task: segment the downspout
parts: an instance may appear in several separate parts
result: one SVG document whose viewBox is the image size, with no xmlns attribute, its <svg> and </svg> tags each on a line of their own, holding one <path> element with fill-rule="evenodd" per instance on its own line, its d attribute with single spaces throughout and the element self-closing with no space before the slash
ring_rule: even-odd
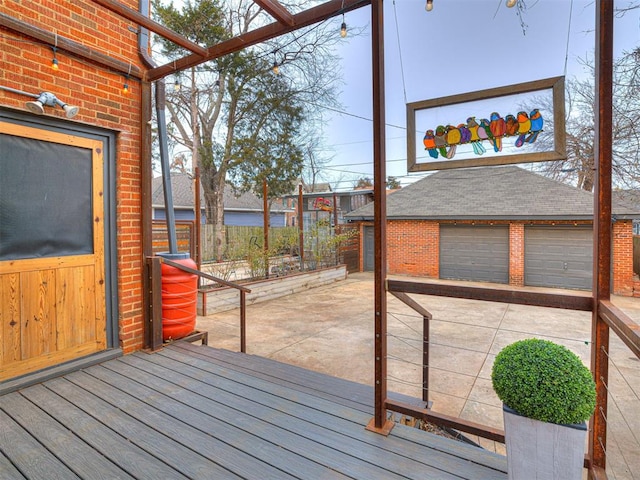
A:
<svg viewBox="0 0 640 480">
<path fill-rule="evenodd" d="M 166 98 L 165 95 L 165 85 L 163 79 L 160 79 L 155 82 L 156 91 L 155 93 L 158 134 L 160 145 L 160 159 L 163 182 L 163 189 L 170 258 L 188 258 L 188 254 L 185 256 L 178 254 L 172 191 L 168 153 L 165 107 Z M 138 38 L 138 46 L 139 54 L 147 67 L 153 68 L 157 66 L 148 53 L 149 37 L 149 30 L 143 27 L 139 27 Z M 146 17 L 150 17 L 149 0 L 140 0 L 139 5 L 139 12 Z M 148 167 L 151 172 L 151 163 L 150 161 L 151 153 L 149 148 L 148 159 L 144 167 Z M 143 121 L 148 125 L 152 118 L 143 118 Z"/>
</svg>

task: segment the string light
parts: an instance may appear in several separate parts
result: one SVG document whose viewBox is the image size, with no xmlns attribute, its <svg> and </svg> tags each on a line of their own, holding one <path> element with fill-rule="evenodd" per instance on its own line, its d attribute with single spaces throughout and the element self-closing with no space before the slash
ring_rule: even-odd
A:
<svg viewBox="0 0 640 480">
<path fill-rule="evenodd" d="M 51 65 L 52 70 L 57 71 L 59 70 L 59 64 L 56 55 L 57 48 L 56 47 L 52 47 L 53 52 L 53 56 L 52 60 Z"/>
<path fill-rule="evenodd" d="M 175 82 L 173 88 L 176 93 L 180 91 L 181 89 L 181 84 L 179 78 L 176 76 Z"/>
<path fill-rule="evenodd" d="M 508 8 L 512 8 L 513 7 L 517 4 L 517 0 L 506 0 L 506 5 Z"/>
<path fill-rule="evenodd" d="M 426 1 L 425 10 L 428 12 L 432 11 L 433 7 L 433 0 L 428 0 Z"/>
<path fill-rule="evenodd" d="M 276 75 L 280 74 L 279 73 L 279 65 L 276 58 L 276 51 L 273 52 L 274 56 L 274 60 L 272 68 L 273 73 Z"/>
<path fill-rule="evenodd" d="M 55 31 L 54 34 L 54 46 L 52 47 L 53 55 L 51 66 L 52 70 L 57 71 L 59 70 L 58 60 L 56 55 L 57 51 L 57 31 Z"/>
<path fill-rule="evenodd" d="M 128 83 L 132 67 L 132 65 L 130 61 L 128 73 L 125 78 L 125 80 L 121 91 L 123 95 L 128 95 L 130 90 Z"/>
<path fill-rule="evenodd" d="M 344 13 L 343 15 L 343 20 L 341 26 L 340 35 L 343 39 L 344 38 L 347 36 L 347 26 L 345 22 Z"/>
</svg>

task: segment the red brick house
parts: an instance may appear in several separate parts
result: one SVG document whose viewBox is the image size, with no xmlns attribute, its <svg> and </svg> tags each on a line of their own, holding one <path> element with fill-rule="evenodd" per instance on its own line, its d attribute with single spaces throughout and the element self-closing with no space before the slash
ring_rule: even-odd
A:
<svg viewBox="0 0 640 480">
<path fill-rule="evenodd" d="M 0 10 L 0 234 L 0 381 L 61 364 L 69 364 L 90 358 L 94 361 L 143 348 L 144 278 L 143 224 L 151 221 L 144 218 L 145 174 L 150 171 L 143 141 L 149 130 L 141 115 L 150 107 L 149 83 L 144 88 L 140 80 L 145 68 L 136 25 L 92 1 L 63 2 L 47 0 L 3 1 Z M 138 0 L 124 0 L 123 5 L 138 10 Z"/>
<path fill-rule="evenodd" d="M 590 290 L 592 281 L 593 251 L 592 225 L 593 195 L 515 166 L 447 170 L 434 173 L 388 196 L 387 205 L 387 253 L 388 273 L 450 279 L 500 283 L 515 286 L 540 286 Z M 612 289 L 615 294 L 632 295 L 634 285 L 633 258 L 633 220 L 640 218 L 639 210 L 624 204 L 614 204 Z M 361 222 L 361 268 L 368 271 L 373 266 L 372 204 L 346 215 L 350 222 Z"/>
</svg>

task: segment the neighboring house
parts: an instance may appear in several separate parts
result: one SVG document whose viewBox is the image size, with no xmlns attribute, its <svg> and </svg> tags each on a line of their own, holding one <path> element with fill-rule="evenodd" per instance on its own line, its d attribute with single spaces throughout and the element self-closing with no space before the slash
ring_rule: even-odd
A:
<svg viewBox="0 0 640 480">
<path fill-rule="evenodd" d="M 264 222 L 263 209 L 263 200 L 250 192 L 243 193 L 237 196 L 234 193 L 232 187 L 228 185 L 224 193 L 224 224 L 228 226 L 257 226 L 262 227 Z M 171 172 L 171 184 L 175 220 L 195 220 L 195 197 L 194 193 L 195 183 L 192 177 L 185 173 Z M 153 220 L 162 220 L 166 218 L 162 177 L 155 177 L 153 181 L 152 194 Z M 285 207 L 282 200 L 275 200 L 271 203 L 270 212 L 270 227 L 282 227 L 287 226 L 287 218 L 291 217 L 293 210 Z M 204 194 L 201 187 L 200 200 L 202 223 L 206 223 Z"/>
<path fill-rule="evenodd" d="M 324 219 L 334 222 L 336 215 L 338 224 L 346 222 L 345 215 L 372 202 L 373 202 L 373 189 L 359 189 L 341 192 L 323 191 L 305 192 L 303 187 L 303 220 L 306 226 L 319 220 Z M 284 199 L 290 201 L 297 206 L 299 198 L 297 194 L 284 196 Z M 334 211 L 334 204 L 337 205 L 337 212 Z"/>
<path fill-rule="evenodd" d="M 514 286 L 531 286 L 591 289 L 593 258 L 592 220 L 594 199 L 592 194 L 547 178 L 515 166 L 444 170 L 428 176 L 392 194 L 387 197 L 387 255 L 388 273 L 507 284 Z M 640 209 L 614 203 L 612 292 L 632 296 L 634 287 L 632 258 L 633 254 L 633 221 L 640 219 Z M 350 222 L 361 222 L 361 269 L 373 270 L 373 204 L 345 215 Z"/>
</svg>

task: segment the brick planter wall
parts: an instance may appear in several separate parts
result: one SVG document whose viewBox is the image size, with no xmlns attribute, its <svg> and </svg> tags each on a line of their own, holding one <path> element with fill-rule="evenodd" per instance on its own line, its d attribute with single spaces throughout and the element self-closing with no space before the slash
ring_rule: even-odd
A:
<svg viewBox="0 0 640 480">
<path fill-rule="evenodd" d="M 347 270 L 345 264 L 340 266 L 327 268 L 247 283 L 242 285 L 252 290 L 246 296 L 247 306 L 276 298 L 347 279 Z M 234 309 L 240 307 L 240 295 L 238 290 L 230 287 L 215 288 L 198 292 L 198 315 L 208 315 Z"/>
</svg>

